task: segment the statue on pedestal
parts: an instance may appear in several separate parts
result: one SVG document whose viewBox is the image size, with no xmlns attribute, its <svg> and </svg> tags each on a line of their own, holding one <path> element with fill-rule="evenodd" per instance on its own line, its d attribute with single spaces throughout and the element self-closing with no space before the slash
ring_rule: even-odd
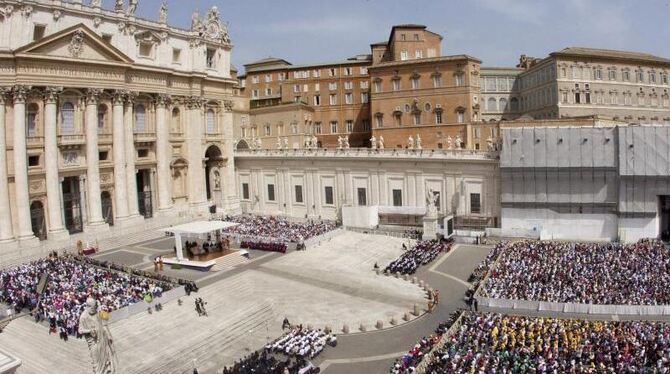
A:
<svg viewBox="0 0 670 374">
<path fill-rule="evenodd" d="M 195 10 L 192 14 L 191 32 L 192 31 L 201 31 L 203 26 L 199 14 L 198 10 Z"/>
<path fill-rule="evenodd" d="M 409 149 L 413 149 L 414 147 L 414 138 L 410 135 L 408 138 L 407 144 L 407 148 Z"/>
<path fill-rule="evenodd" d="M 128 15 L 134 16 L 138 5 L 138 1 L 140 0 L 129 0 L 128 13 Z"/>
<path fill-rule="evenodd" d="M 159 10 L 159 22 L 164 24 L 167 23 L 168 6 L 166 0 L 163 0 L 161 4 L 161 6 Z"/>
<path fill-rule="evenodd" d="M 377 147 L 377 141 L 375 136 L 373 135 L 370 139 L 371 150 L 372 149 L 376 149 Z"/>
<path fill-rule="evenodd" d="M 380 135 L 378 142 L 378 148 L 380 149 L 384 149 L 384 140 L 383 136 Z"/>
<path fill-rule="evenodd" d="M 260 138 L 256 138 L 256 148 L 258 149 L 262 149 L 263 145 L 261 140 Z"/>
<path fill-rule="evenodd" d="M 100 8 L 102 4 L 102 0 L 91 0 L 90 2 L 90 6 L 96 8 Z"/>
<path fill-rule="evenodd" d="M 97 301 L 89 297 L 86 302 L 85 310 L 80 314 L 79 321 L 78 332 L 85 338 L 91 356 L 94 374 L 114 374 L 117 366 L 116 357 L 112 343 L 113 343 L 110 331 L 98 315 Z"/>
<path fill-rule="evenodd" d="M 438 198 L 433 189 L 430 189 L 427 194 L 426 197 L 427 214 L 430 216 L 437 214 Z"/>
<path fill-rule="evenodd" d="M 115 5 L 115 11 L 118 12 L 123 12 L 124 8 L 124 0 L 116 0 Z"/>
<path fill-rule="evenodd" d="M 318 141 L 317 137 L 313 135 L 312 138 L 312 147 L 315 149 L 319 148 L 318 147 Z"/>
<path fill-rule="evenodd" d="M 415 148 L 420 150 L 421 148 L 422 150 L 422 140 L 419 134 L 417 134 L 416 140 L 416 144 Z"/>
<path fill-rule="evenodd" d="M 494 151 L 495 149 L 493 140 L 490 136 L 487 140 L 487 150 L 490 151 Z"/>
<path fill-rule="evenodd" d="M 343 143 L 344 141 L 342 136 L 338 136 L 338 149 L 340 149 L 340 151 L 343 147 Z"/>
<path fill-rule="evenodd" d="M 461 135 L 457 135 L 455 141 L 455 145 L 456 149 L 461 149 L 462 147 L 462 140 L 460 136 Z"/>
<path fill-rule="evenodd" d="M 289 149 L 289 145 L 288 138 L 284 138 L 284 148 L 288 150 Z"/>
<path fill-rule="evenodd" d="M 349 149 L 350 147 L 349 141 L 348 137 L 344 137 L 344 147 L 345 149 Z"/>
</svg>

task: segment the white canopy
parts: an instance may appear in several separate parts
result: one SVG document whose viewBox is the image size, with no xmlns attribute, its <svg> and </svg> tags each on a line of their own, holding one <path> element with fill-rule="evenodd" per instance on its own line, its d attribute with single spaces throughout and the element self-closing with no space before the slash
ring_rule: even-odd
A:
<svg viewBox="0 0 670 374">
<path fill-rule="evenodd" d="M 239 225 L 238 223 L 223 221 L 213 220 L 215 221 L 197 221 L 161 229 L 160 232 L 167 232 L 175 234 L 198 234 L 196 235 L 204 234 Z"/>
</svg>

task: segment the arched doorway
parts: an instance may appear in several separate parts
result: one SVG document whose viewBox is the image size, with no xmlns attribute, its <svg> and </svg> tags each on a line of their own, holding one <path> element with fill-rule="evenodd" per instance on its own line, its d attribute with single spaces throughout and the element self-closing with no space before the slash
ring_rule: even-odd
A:
<svg viewBox="0 0 670 374">
<path fill-rule="evenodd" d="M 213 201 L 215 206 L 219 202 L 221 202 L 222 195 L 221 188 L 221 173 L 220 169 L 223 165 L 223 158 L 220 149 L 216 145 L 212 145 L 207 148 L 205 155 L 206 160 L 205 167 L 205 181 L 206 185 L 207 199 Z"/>
<path fill-rule="evenodd" d="M 30 211 L 32 228 L 34 235 L 40 240 L 46 240 L 47 238 L 46 221 L 45 223 L 44 207 L 41 201 L 36 200 L 31 203 L 30 207 Z"/>
<path fill-rule="evenodd" d="M 111 196 L 108 191 L 103 191 L 101 194 L 101 202 L 103 217 L 105 221 L 108 225 L 112 226 L 114 223 L 113 209 Z"/>
</svg>

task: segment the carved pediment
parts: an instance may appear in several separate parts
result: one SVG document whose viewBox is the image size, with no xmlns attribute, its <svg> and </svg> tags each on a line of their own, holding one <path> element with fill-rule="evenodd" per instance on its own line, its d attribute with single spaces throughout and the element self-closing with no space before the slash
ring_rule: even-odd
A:
<svg viewBox="0 0 670 374">
<path fill-rule="evenodd" d="M 130 58 L 97 35 L 83 24 L 79 24 L 26 45 L 16 50 L 15 55 L 19 57 L 58 59 L 73 59 L 85 61 L 94 61 L 127 64 L 134 62 Z"/>
<path fill-rule="evenodd" d="M 135 40 L 138 44 L 141 42 L 148 43 L 156 45 L 160 44 L 161 42 L 164 38 L 158 33 L 148 30 L 144 31 L 137 32 L 134 36 Z"/>
</svg>

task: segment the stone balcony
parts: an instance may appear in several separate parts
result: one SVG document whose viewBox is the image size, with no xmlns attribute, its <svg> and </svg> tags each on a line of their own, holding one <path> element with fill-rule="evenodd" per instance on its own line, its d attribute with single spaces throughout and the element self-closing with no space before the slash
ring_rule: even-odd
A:
<svg viewBox="0 0 670 374">
<path fill-rule="evenodd" d="M 332 159 L 356 159 L 403 160 L 427 160 L 446 161 L 450 160 L 459 161 L 480 161 L 497 162 L 499 159 L 499 153 L 495 151 L 488 151 L 464 149 L 382 149 L 360 148 L 339 149 L 327 148 L 318 148 L 316 149 L 253 149 L 235 150 L 234 156 L 237 158 L 253 158 L 257 159 L 270 158 L 301 159 L 311 159 L 315 158 Z"/>
<path fill-rule="evenodd" d="M 113 135 L 111 134 L 106 133 L 104 134 L 98 134 L 98 142 L 104 144 L 112 144 L 113 140 Z"/>
<path fill-rule="evenodd" d="M 83 134 L 65 134 L 61 135 L 58 135 L 58 144 L 61 145 L 65 146 L 76 145 L 81 145 L 85 144 L 85 135 Z"/>
<path fill-rule="evenodd" d="M 133 134 L 134 138 L 135 143 L 144 143 L 155 142 L 156 140 L 156 134 L 152 132 L 144 132 L 142 133 L 135 133 Z"/>
<path fill-rule="evenodd" d="M 26 138 L 26 144 L 28 147 L 32 146 L 43 145 L 44 143 L 44 137 L 40 136 L 28 135 Z"/>
</svg>

